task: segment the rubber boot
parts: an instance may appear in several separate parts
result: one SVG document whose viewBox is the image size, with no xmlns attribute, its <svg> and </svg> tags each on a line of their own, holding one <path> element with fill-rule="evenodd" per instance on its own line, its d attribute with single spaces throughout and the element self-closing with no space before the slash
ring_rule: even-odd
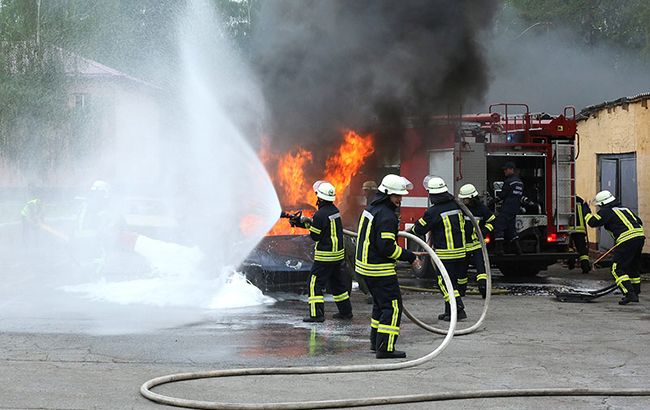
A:
<svg viewBox="0 0 650 410">
<path fill-rule="evenodd" d="M 336 303 L 339 312 L 334 314 L 332 317 L 335 319 L 347 320 L 351 320 L 353 317 L 352 308 L 350 300 L 348 299 Z"/>
<path fill-rule="evenodd" d="M 324 312 L 324 303 L 316 303 L 315 306 L 316 315 L 314 316 L 310 316 L 303 318 L 303 322 L 313 323 L 317 322 L 318 323 L 324 322 L 325 321 Z"/>
<path fill-rule="evenodd" d="M 486 280 L 479 280 L 478 282 L 477 280 L 478 288 L 478 289 L 481 295 L 482 299 L 486 299 L 486 291 L 487 293 L 486 286 Z"/>
<path fill-rule="evenodd" d="M 581 268 L 583 273 L 586 274 L 588 274 L 591 270 L 592 268 L 590 262 L 587 260 L 581 260 L 580 263 Z"/>
<path fill-rule="evenodd" d="M 371 328 L 370 339 L 370 350 L 374 352 L 376 349 L 377 329 L 375 328 Z"/>
<path fill-rule="evenodd" d="M 450 304 L 447 302 L 445 302 L 444 311 L 443 313 L 438 315 L 438 319 L 441 320 L 445 320 L 445 317 L 449 318 L 450 316 Z"/>
<path fill-rule="evenodd" d="M 519 239 L 515 239 L 511 242 L 514 248 L 514 252 L 516 255 L 520 255 L 523 253 L 520 244 Z"/>
<path fill-rule="evenodd" d="M 464 309 L 464 305 L 460 297 L 456 297 L 457 307 L 457 320 L 459 321 L 467 318 L 467 315 Z M 438 316 L 439 320 L 449 322 L 451 319 L 451 311 L 449 303 L 445 303 L 445 313 Z"/>
<path fill-rule="evenodd" d="M 567 260 L 567 267 L 570 271 L 571 270 L 575 268 L 575 259 L 572 258 Z"/>
<path fill-rule="evenodd" d="M 620 306 L 621 305 L 627 305 L 628 303 L 635 302 L 639 302 L 638 296 L 634 289 L 633 285 L 628 281 L 627 280 L 624 284 L 624 285 L 627 291 L 622 299 L 618 302 Z"/>
<path fill-rule="evenodd" d="M 377 344 L 376 359 L 381 359 L 405 358 L 407 354 L 403 351 L 396 350 L 388 351 L 386 350 L 388 341 L 388 335 L 384 334 L 380 334 L 382 335 L 378 335 L 377 341 L 378 345 Z"/>
<path fill-rule="evenodd" d="M 504 240 L 502 239 L 496 239 L 494 243 L 494 251 L 495 255 L 499 256 L 503 256 L 504 255 L 503 244 Z"/>
</svg>

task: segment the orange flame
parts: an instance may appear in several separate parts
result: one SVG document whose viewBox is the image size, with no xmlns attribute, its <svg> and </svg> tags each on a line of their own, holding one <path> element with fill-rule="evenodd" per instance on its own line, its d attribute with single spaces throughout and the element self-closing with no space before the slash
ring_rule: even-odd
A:
<svg viewBox="0 0 650 410">
<path fill-rule="evenodd" d="M 332 156 L 328 158 L 326 165 L 325 178 L 330 183 L 335 186 L 337 195 L 340 201 L 346 197 L 345 192 L 349 185 L 352 178 L 356 175 L 368 156 L 374 153 L 373 139 L 371 134 L 362 136 L 351 130 L 346 130 L 343 142 Z"/>
<path fill-rule="evenodd" d="M 276 161 L 276 173 L 270 172 L 279 194 L 282 205 L 291 207 L 303 206 L 316 200 L 312 191 L 312 183 L 306 179 L 305 167 L 313 161 L 313 154 L 300 146 L 296 151 L 286 153 L 279 157 L 270 152 L 268 140 L 264 140 L 259 153 L 260 157 L 267 168 L 272 168 L 271 161 Z M 343 142 L 327 160 L 325 166 L 325 174 L 323 179 L 335 185 L 337 196 L 337 204 L 339 208 L 344 203 L 347 195 L 346 191 L 353 177 L 357 174 L 367 158 L 374 152 L 373 139 L 371 134 L 362 136 L 351 130 L 345 130 L 343 138 Z M 288 220 L 281 218 L 269 232 L 268 235 L 298 235 L 308 233 L 303 229 L 290 227 Z M 305 216 L 312 216 L 314 211 L 308 209 L 303 211 Z"/>
</svg>

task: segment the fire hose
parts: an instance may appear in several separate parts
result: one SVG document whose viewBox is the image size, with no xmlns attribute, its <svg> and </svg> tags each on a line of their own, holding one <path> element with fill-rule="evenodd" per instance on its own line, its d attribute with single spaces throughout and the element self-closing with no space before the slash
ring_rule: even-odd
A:
<svg viewBox="0 0 650 410">
<path fill-rule="evenodd" d="M 140 393 L 149 400 L 163 404 L 181 407 L 203 409 L 300 409 L 353 407 L 421 402 L 444 401 L 478 398 L 577 396 L 650 396 L 650 389 L 584 388 L 499 389 L 435 393 L 350 399 L 269 403 L 234 403 L 212 402 L 178 398 L 159 394 L 152 391 L 154 387 L 175 382 L 209 378 L 261 375 L 318 374 L 372 372 L 404 369 L 414 367 L 427 362 L 438 356 L 447 346 L 455 334 L 467 334 L 476 330 L 484 320 L 488 308 L 491 292 L 491 274 L 486 247 L 476 220 L 463 203 L 458 201 L 460 208 L 469 215 L 481 242 L 487 276 L 487 292 L 482 314 L 475 324 L 465 329 L 456 330 L 457 318 L 457 307 L 451 280 L 443 264 L 430 246 L 420 238 L 408 232 L 399 232 L 398 235 L 414 241 L 426 251 L 439 271 L 449 292 L 451 313 L 449 327 L 446 331 L 426 324 L 416 318 L 404 307 L 405 314 L 419 326 L 433 333 L 444 333 L 445 337 L 438 347 L 423 357 L 399 363 L 366 365 L 292 367 L 288 368 L 257 368 L 220 370 L 172 374 L 151 379 L 141 386 Z M 345 231 L 345 234 L 357 236 L 355 232 Z"/>
</svg>

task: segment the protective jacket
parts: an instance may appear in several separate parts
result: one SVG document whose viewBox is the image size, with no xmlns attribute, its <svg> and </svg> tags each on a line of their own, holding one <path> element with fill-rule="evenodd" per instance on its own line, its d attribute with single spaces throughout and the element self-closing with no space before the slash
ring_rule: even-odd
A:
<svg viewBox="0 0 650 410">
<path fill-rule="evenodd" d="M 343 260 L 345 251 L 343 237 L 343 230 L 340 212 L 334 203 L 323 201 L 319 203 L 319 208 L 313 216 L 312 221 L 305 224 L 310 233 L 310 237 L 316 242 L 315 249 L 314 260 L 321 262 L 337 262 Z"/>
<path fill-rule="evenodd" d="M 519 213 L 520 206 L 523 195 L 523 183 L 519 177 L 515 175 L 511 175 L 505 179 L 502 189 L 497 195 L 503 202 L 500 212 L 515 215 Z"/>
<path fill-rule="evenodd" d="M 494 228 L 491 222 L 495 221 L 495 216 L 479 199 L 474 199 L 467 207 L 475 218 L 484 237 L 487 232 L 492 232 Z M 473 251 L 481 248 L 481 244 L 471 219 L 468 215 L 464 215 L 465 223 L 465 238 L 466 244 L 465 248 L 467 252 Z"/>
<path fill-rule="evenodd" d="M 444 193 L 428 195 L 432 204 L 425 212 L 422 218 L 417 221 L 414 226 L 414 232 L 418 235 L 422 236 L 431 231 L 431 240 L 434 250 L 441 259 L 458 259 L 465 258 L 466 254 L 465 247 L 465 221 L 463 212 L 456 203 L 453 196 L 447 192 Z"/>
<path fill-rule="evenodd" d="M 586 234 L 586 223 L 585 219 L 586 215 L 590 213 L 589 207 L 581 197 L 576 196 L 576 201 L 575 210 L 576 214 L 575 216 L 576 222 L 573 228 L 573 233 L 579 233 Z"/>
<path fill-rule="evenodd" d="M 396 241 L 399 222 L 395 212 L 396 208 L 390 201 L 388 195 L 381 193 L 377 193 L 370 204 L 363 212 L 359 223 L 357 245 L 355 259 L 355 271 L 362 275 L 375 277 L 396 275 L 395 267 L 398 260 L 411 262 L 415 261 L 415 255 L 410 251 L 399 246 Z"/>
<path fill-rule="evenodd" d="M 628 240 L 639 237 L 645 237 L 643 226 L 641 219 L 628 208 L 617 206 L 613 204 L 602 205 L 596 214 L 588 213 L 585 218 L 588 225 L 592 227 L 597 227 L 602 226 L 611 233 L 615 240 L 617 245 Z"/>
</svg>

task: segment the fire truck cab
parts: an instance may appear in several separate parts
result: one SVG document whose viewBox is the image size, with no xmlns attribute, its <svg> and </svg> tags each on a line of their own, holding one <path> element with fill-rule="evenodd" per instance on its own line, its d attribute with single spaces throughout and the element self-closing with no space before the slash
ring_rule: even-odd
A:
<svg viewBox="0 0 650 410">
<path fill-rule="evenodd" d="M 481 194 L 481 199 L 498 215 L 500 204 L 495 200 L 500 181 L 505 180 L 501 166 L 506 162 L 513 162 L 524 185 L 524 196 L 516 223 L 523 255 L 509 254 L 507 244 L 504 256 L 490 255 L 490 262 L 506 276 L 532 276 L 558 261 L 575 257 L 575 253 L 569 251 L 569 237 L 575 214 L 575 165 L 577 132 L 574 106 L 565 107 L 563 114 L 555 116 L 543 113 L 532 114 L 526 104 L 501 103 L 489 106 L 489 113 L 434 117 L 423 123 L 413 122 L 407 130 L 400 154 L 400 173 L 414 183 L 414 190 L 402 199 L 401 216 L 401 229 L 407 229 L 422 216 L 428 205 L 428 194 L 422 182 L 426 175 L 440 176 L 445 180 L 451 193 L 456 195 L 461 185 L 472 183 Z M 490 250 L 490 238 L 488 234 L 486 241 Z"/>
</svg>

